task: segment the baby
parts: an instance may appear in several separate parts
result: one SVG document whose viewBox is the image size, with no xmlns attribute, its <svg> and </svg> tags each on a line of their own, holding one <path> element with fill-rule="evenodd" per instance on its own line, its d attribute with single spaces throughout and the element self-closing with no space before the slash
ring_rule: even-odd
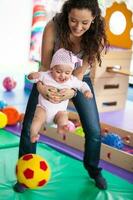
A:
<svg viewBox="0 0 133 200">
<path fill-rule="evenodd" d="M 58 50 L 57 50 L 53 56 L 51 61 L 50 70 L 46 72 L 34 72 L 28 75 L 28 79 L 33 80 L 36 82 L 40 81 L 46 85 L 55 87 L 59 93 L 61 89 L 68 88 L 73 88 L 78 90 L 81 91 L 86 98 L 92 98 L 93 96 L 89 87 L 86 82 L 81 81 L 74 76 L 72 74 L 73 71 L 77 62 L 80 62 L 80 66 L 82 66 L 82 60 L 80 59 L 71 52 L 62 48 Z M 50 124 L 54 123 L 57 124 L 57 132 L 61 134 L 63 134 L 67 131 L 69 131 L 69 123 L 67 109 L 68 104 L 69 100 L 65 100 L 59 103 L 52 103 L 46 99 L 40 94 L 39 93 L 38 104 L 36 108 L 30 131 L 30 139 L 32 143 L 36 142 L 39 138 L 39 133 L 40 129 L 44 123 L 46 124 Z"/>
</svg>

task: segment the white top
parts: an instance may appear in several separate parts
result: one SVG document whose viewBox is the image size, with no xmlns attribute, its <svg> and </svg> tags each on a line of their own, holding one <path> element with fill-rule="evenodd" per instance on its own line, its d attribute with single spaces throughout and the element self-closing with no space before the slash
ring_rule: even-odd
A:
<svg viewBox="0 0 133 200">
<path fill-rule="evenodd" d="M 63 83 L 59 83 L 55 81 L 51 75 L 51 72 L 49 71 L 45 72 L 39 72 L 41 78 L 34 80 L 36 82 L 41 81 L 46 85 L 55 87 L 57 90 L 57 92 L 59 92 L 58 90 L 66 88 L 70 89 L 73 88 L 77 89 L 83 93 L 89 90 L 90 92 L 90 88 L 87 84 L 87 83 L 80 80 L 74 76 L 72 74 L 69 80 Z M 46 119 L 46 124 L 53 123 L 54 118 L 57 113 L 57 112 L 62 111 L 66 111 L 67 109 L 68 104 L 69 100 L 65 100 L 59 103 L 52 103 L 46 99 L 40 94 L 39 95 L 38 106 L 40 106 L 45 109 L 47 114 Z"/>
</svg>

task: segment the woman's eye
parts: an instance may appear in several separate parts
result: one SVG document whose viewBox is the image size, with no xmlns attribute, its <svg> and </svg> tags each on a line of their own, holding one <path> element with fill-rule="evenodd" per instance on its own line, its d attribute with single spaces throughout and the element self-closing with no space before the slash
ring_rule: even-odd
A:
<svg viewBox="0 0 133 200">
<path fill-rule="evenodd" d="M 72 19 L 71 18 L 71 22 L 76 23 L 76 20 Z"/>
<path fill-rule="evenodd" d="M 83 25 L 87 25 L 89 23 L 83 23 Z"/>
</svg>

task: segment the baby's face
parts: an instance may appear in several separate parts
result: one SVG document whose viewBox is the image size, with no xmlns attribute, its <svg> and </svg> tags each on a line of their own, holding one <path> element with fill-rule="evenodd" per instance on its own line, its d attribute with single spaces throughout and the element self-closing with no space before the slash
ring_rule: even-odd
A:
<svg viewBox="0 0 133 200">
<path fill-rule="evenodd" d="M 51 70 L 51 73 L 54 80 L 59 83 L 63 83 L 70 79 L 71 76 L 73 71 L 72 67 L 68 65 L 58 65 L 54 66 Z"/>
</svg>

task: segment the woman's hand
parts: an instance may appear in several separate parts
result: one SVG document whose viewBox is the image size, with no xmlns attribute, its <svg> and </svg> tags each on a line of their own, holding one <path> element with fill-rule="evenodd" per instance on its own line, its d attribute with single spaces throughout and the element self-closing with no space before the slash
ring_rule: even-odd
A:
<svg viewBox="0 0 133 200">
<path fill-rule="evenodd" d="M 60 93 L 61 97 L 61 101 L 73 98 L 75 96 L 75 92 L 77 92 L 73 89 L 61 89 L 59 93 Z"/>
<path fill-rule="evenodd" d="M 75 91 L 72 89 L 64 89 L 60 90 L 56 88 L 51 86 L 47 86 L 42 83 L 43 82 L 38 82 L 37 84 L 37 88 L 39 92 L 43 97 L 51 102 L 57 104 L 55 103 L 60 103 L 60 102 L 71 98 L 75 95 Z"/>
</svg>

